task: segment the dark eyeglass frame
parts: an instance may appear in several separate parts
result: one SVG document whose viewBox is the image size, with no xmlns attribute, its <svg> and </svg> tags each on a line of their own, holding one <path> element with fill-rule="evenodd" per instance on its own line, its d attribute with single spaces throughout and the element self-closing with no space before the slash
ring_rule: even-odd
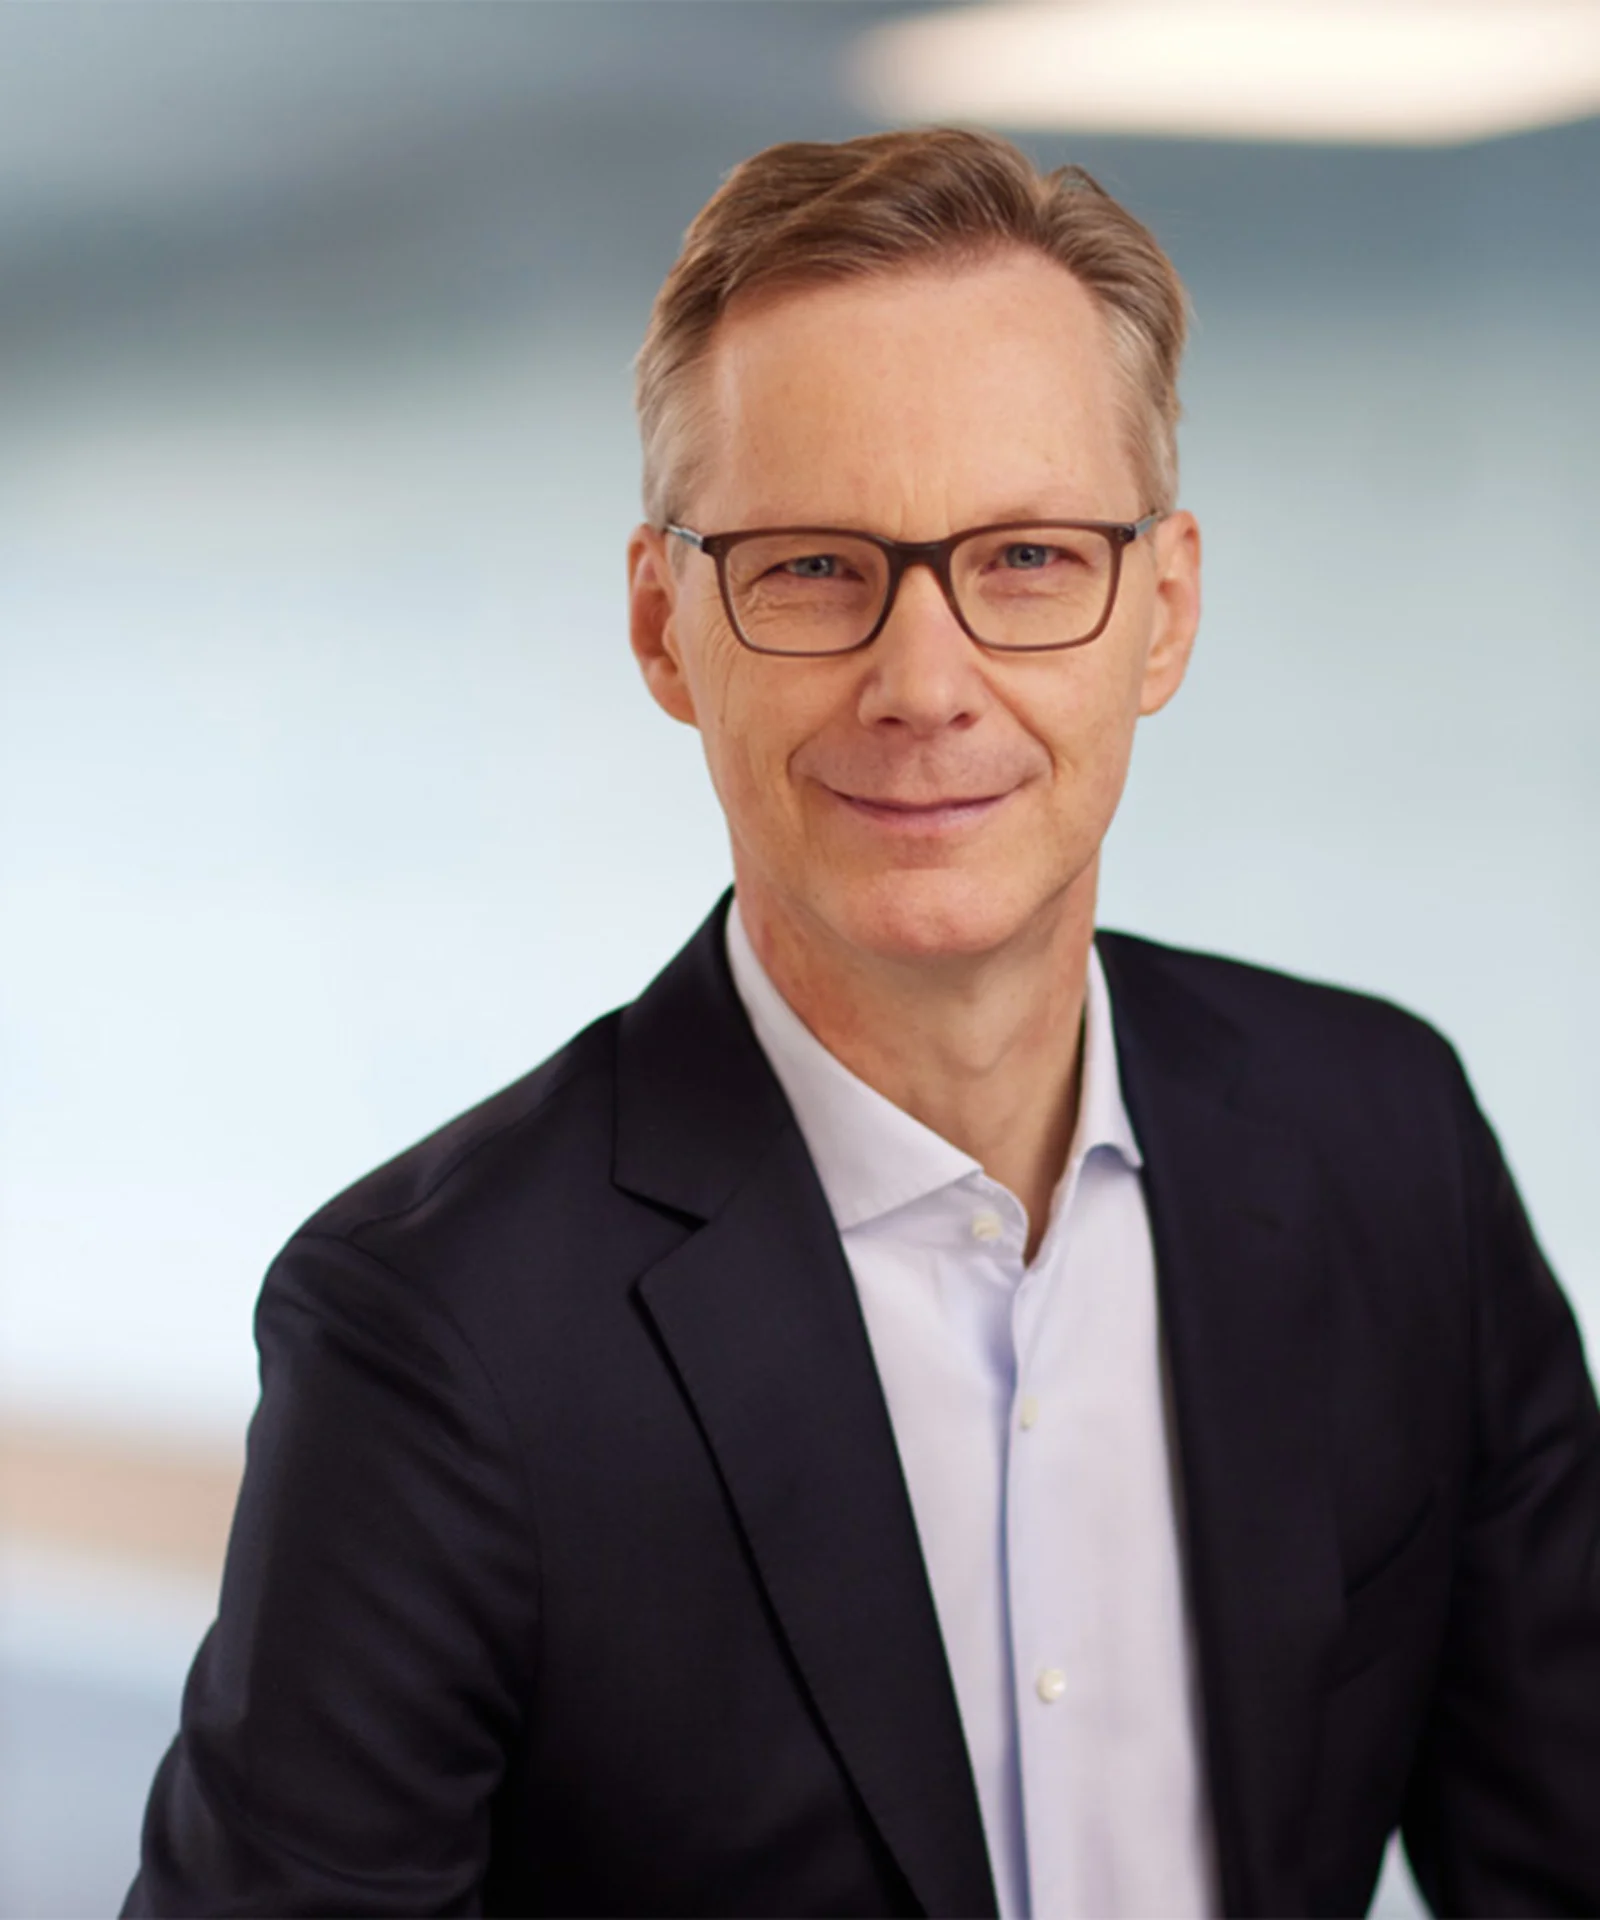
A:
<svg viewBox="0 0 1600 1920">
<path fill-rule="evenodd" d="M 1088 519 L 1010 521 L 963 528 L 938 541 L 914 543 L 894 540 L 858 529 L 808 526 L 763 527 L 707 534 L 670 522 L 658 530 L 704 552 L 715 563 L 721 600 L 735 638 L 748 650 L 768 656 L 800 659 L 837 657 L 864 649 L 877 639 L 891 615 L 904 574 L 913 566 L 924 565 L 932 572 L 953 615 L 967 637 L 987 651 L 1013 654 L 1056 652 L 1089 644 L 1105 630 L 1115 609 L 1125 549 L 1167 516 L 1157 509 L 1132 522 Z M 1107 538 L 1111 553 L 1111 571 L 1105 608 L 1092 631 L 1076 639 L 1035 645 L 1018 645 L 985 640 L 973 630 L 958 604 L 951 572 L 952 555 L 961 544 L 983 534 L 1051 530 L 1096 532 Z M 875 624 L 862 640 L 841 648 L 799 650 L 758 646 L 744 634 L 735 611 L 727 575 L 727 555 L 743 542 L 778 536 L 800 535 L 865 541 L 883 552 L 888 568 L 883 607 Z"/>
</svg>

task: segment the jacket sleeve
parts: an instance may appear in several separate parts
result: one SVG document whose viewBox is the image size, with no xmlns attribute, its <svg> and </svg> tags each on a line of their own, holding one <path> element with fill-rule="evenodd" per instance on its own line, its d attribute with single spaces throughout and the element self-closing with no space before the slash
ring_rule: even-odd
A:
<svg viewBox="0 0 1600 1920">
<path fill-rule="evenodd" d="M 485 1370 L 446 1314 L 417 1287 L 342 1240 L 302 1234 L 269 1273 L 256 1316 L 263 1384 L 226 1561 L 217 1622 L 201 1646 L 185 1689 L 179 1734 L 156 1775 L 144 1827 L 141 1868 L 124 1908 L 128 1915 L 472 1914 L 482 1911 L 492 1805 L 521 1734 L 536 1646 L 537 1578 L 532 1518 L 503 1413 Z"/>
<path fill-rule="evenodd" d="M 1600 1915 L 1600 1418 L 1573 1316 L 1534 1239 L 1500 1150 L 1462 1079 L 1459 1106 L 1474 1296 L 1473 1475 L 1459 1536 L 1447 1636 L 1431 1717 L 1408 1798 L 1403 1838 L 1419 1885 L 1435 1912 L 1451 1915 Z"/>
</svg>

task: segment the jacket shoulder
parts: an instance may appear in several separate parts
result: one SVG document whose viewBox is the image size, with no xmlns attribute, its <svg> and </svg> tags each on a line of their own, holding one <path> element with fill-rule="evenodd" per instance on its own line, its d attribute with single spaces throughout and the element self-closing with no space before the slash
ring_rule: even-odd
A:
<svg viewBox="0 0 1600 1920">
<path fill-rule="evenodd" d="M 618 1012 L 595 1021 L 544 1062 L 508 1086 L 471 1107 L 339 1193 L 306 1221 L 296 1238 L 340 1239 L 383 1257 L 386 1250 L 403 1243 L 424 1243 L 435 1234 L 497 1212 L 506 1199 L 535 1217 L 541 1202 L 597 1182 L 609 1190 Z"/>
<path fill-rule="evenodd" d="M 1459 1082 L 1461 1067 L 1450 1041 L 1426 1019 L 1386 997 L 1203 951 L 1182 948 L 1124 933 L 1107 931 L 1096 935 L 1115 988 L 1119 980 L 1143 998 L 1164 992 L 1189 1004 L 1191 1011 L 1234 1029 L 1254 1054 L 1290 1067 L 1318 1057 L 1368 1068 L 1409 1069 Z"/>
<path fill-rule="evenodd" d="M 1099 941 L 1111 986 L 1119 1055 L 1147 1040 L 1146 1057 L 1193 1061 L 1211 1086 L 1227 1086 L 1233 1098 L 1265 1120 L 1289 1124 L 1355 1178 L 1382 1173 L 1384 1183 L 1425 1160 L 1450 1187 L 1459 1182 L 1462 1152 L 1481 1121 L 1467 1076 L 1450 1041 L 1425 1019 L 1385 998 L 1244 962 L 1120 934 L 1106 934 Z"/>
</svg>

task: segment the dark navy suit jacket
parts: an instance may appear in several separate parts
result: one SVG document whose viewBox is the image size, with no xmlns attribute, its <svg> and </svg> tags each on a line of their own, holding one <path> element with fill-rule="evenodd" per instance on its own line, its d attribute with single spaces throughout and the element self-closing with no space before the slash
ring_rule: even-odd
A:
<svg viewBox="0 0 1600 1920">
<path fill-rule="evenodd" d="M 258 1312 L 262 1383 L 216 1625 L 201 1650 L 151 1799 L 131 1914 L 988 1914 L 995 1904 L 970 1768 L 891 1429 L 850 1275 L 808 1155 L 729 981 L 719 912 L 637 1003 L 591 1027 L 540 1069 L 351 1189 L 298 1233 L 269 1273 Z M 1500 1154 L 1447 1044 L 1391 1006 L 1231 963 L 1102 934 L 1125 1095 L 1142 1146 L 1172 1387 L 1222 1899 L 1231 1914 L 1359 1913 L 1397 1823 L 1429 1901 L 1449 1914 L 1600 1914 L 1600 1420 L 1572 1318 L 1535 1245 Z"/>
</svg>

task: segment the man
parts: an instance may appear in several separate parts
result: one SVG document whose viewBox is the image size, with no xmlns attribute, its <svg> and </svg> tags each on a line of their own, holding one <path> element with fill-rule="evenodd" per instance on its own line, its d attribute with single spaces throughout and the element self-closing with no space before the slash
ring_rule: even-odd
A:
<svg viewBox="0 0 1600 1920">
<path fill-rule="evenodd" d="M 1449 1913 L 1600 1912 L 1600 1421 L 1574 1327 L 1452 1053 L 1430 1029 L 1382 1003 L 1093 930 L 1099 850 L 1123 785 L 1136 723 L 1177 691 L 1198 622 L 1199 534 L 1173 497 L 1182 289 L 1149 234 L 1075 170 L 1044 178 L 997 139 L 939 130 L 769 151 L 738 169 L 696 221 L 658 302 L 639 368 L 648 518 L 629 548 L 632 644 L 659 705 L 699 731 L 731 835 L 736 892 L 640 1000 L 317 1215 L 274 1265 L 259 1308 L 263 1387 L 220 1605 L 152 1796 L 133 1913 L 1344 1914 L 1363 1910 L 1397 1824 L 1429 1900 Z"/>
</svg>

